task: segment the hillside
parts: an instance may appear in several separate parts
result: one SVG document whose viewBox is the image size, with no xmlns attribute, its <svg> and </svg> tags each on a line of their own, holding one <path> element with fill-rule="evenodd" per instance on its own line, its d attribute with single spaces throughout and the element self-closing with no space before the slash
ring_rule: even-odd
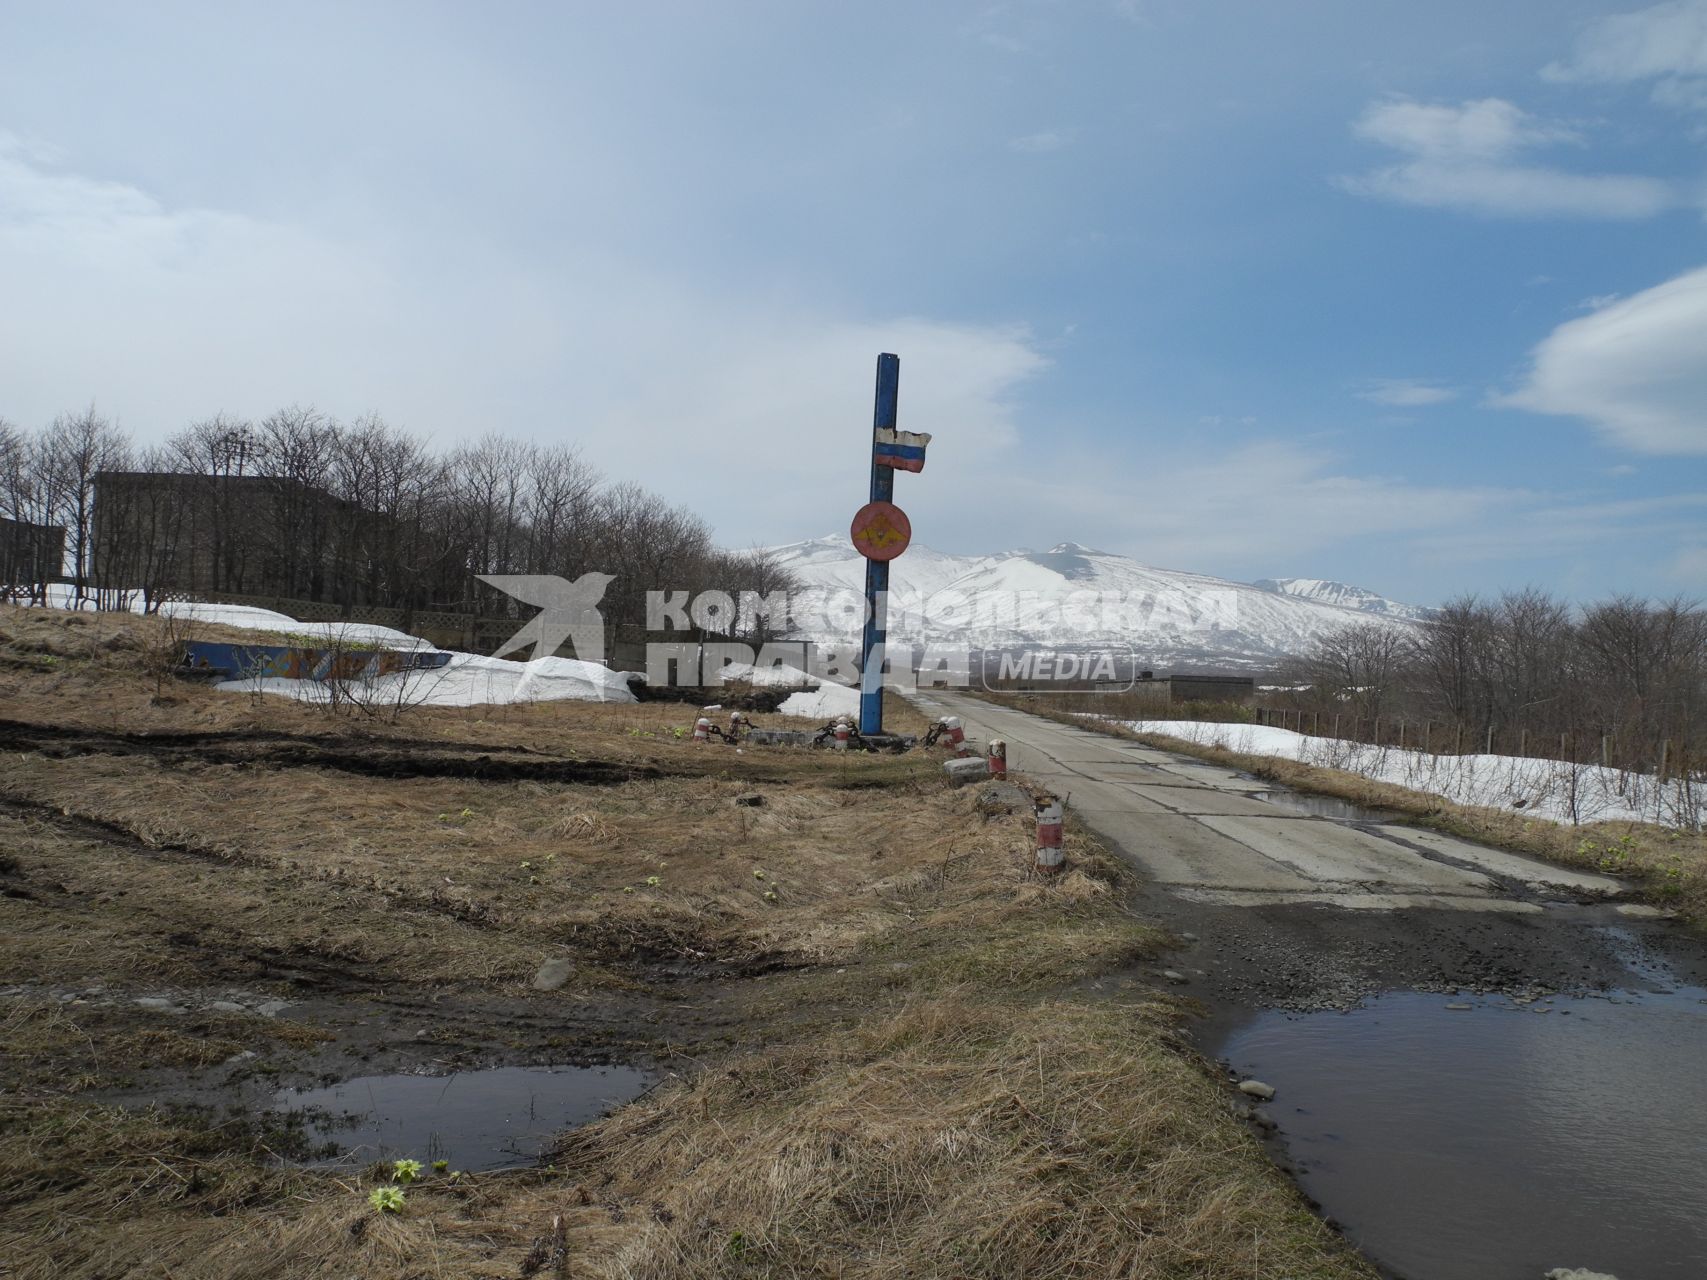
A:
<svg viewBox="0 0 1707 1280">
<path fill-rule="evenodd" d="M 1411 628 L 1427 611 L 1341 584 L 1302 579 L 1272 579 L 1258 585 L 1143 565 L 1135 560 L 1067 542 L 1043 551 L 1018 549 L 987 556 L 956 556 L 915 544 L 892 565 L 890 633 L 893 640 L 985 650 L 1050 647 L 1071 648 L 1131 645 L 1140 664 L 1158 669 L 1262 669 L 1309 648 L 1320 635 L 1353 622 Z M 863 589 L 865 563 L 845 537 L 832 536 L 771 548 L 781 565 L 797 575 L 826 607 L 814 607 L 802 625 L 806 634 L 823 644 L 847 637 L 850 629 L 836 623 L 836 597 Z"/>
<path fill-rule="evenodd" d="M 1251 585 L 1263 590 L 1325 604 L 1335 605 L 1377 615 L 1397 617 L 1417 621 L 1425 621 L 1435 612 L 1427 608 L 1396 601 L 1359 587 L 1336 581 L 1305 578 L 1256 579 Z"/>
</svg>

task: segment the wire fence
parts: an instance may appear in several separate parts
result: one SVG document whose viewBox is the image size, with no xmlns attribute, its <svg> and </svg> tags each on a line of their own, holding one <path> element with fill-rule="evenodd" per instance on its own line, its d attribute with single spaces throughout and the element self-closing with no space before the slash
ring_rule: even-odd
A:
<svg viewBox="0 0 1707 1280">
<path fill-rule="evenodd" d="M 1349 714 L 1278 708 L 1256 708 L 1255 723 L 1304 735 L 1295 755 L 1304 762 L 1351 771 L 1469 803 L 1521 808 L 1527 807 L 1577 823 L 1623 817 L 1699 832 L 1707 805 L 1707 782 L 1700 754 L 1687 739 L 1636 739 L 1612 733 L 1543 733 L 1495 725 L 1477 726 L 1401 718 L 1366 718 Z"/>
</svg>

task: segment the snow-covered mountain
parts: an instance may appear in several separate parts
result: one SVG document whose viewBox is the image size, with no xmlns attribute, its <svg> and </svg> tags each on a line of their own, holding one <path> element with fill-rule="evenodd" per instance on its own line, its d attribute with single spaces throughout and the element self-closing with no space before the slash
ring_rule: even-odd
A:
<svg viewBox="0 0 1707 1280">
<path fill-rule="evenodd" d="M 1423 621 L 1432 616 L 1433 611 L 1424 607 L 1399 602 L 1362 588 L 1335 581 L 1304 578 L 1257 579 L 1252 585 L 1264 590 L 1326 604 L 1336 605 L 1368 613 Z"/>
<path fill-rule="evenodd" d="M 1046 551 L 1014 550 L 987 556 L 954 556 L 915 543 L 891 565 L 890 634 L 892 642 L 962 646 L 975 650 L 1132 646 L 1139 665 L 1159 670 L 1267 669 L 1283 658 L 1306 651 L 1325 632 L 1356 623 L 1410 628 L 1426 611 L 1342 586 L 1343 599 L 1150 566 L 1074 543 L 1062 543 Z M 844 640 L 858 629 L 847 617 L 848 605 L 863 592 L 865 562 L 845 537 L 832 536 L 770 549 L 781 565 L 798 576 L 812 598 L 800 620 L 802 633 L 824 644 Z"/>
</svg>

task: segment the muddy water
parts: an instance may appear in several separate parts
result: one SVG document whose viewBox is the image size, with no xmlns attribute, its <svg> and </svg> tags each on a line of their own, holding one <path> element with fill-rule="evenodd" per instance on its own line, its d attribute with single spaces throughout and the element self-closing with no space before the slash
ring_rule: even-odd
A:
<svg viewBox="0 0 1707 1280">
<path fill-rule="evenodd" d="M 1330 819 L 1364 823 L 1389 822 L 1401 815 L 1388 811 L 1370 809 L 1330 795 L 1284 790 L 1252 792 L 1253 798 L 1275 805 L 1286 811 Z"/>
<path fill-rule="evenodd" d="M 276 1100 L 277 1109 L 304 1112 L 306 1132 L 314 1140 L 336 1144 L 344 1153 L 341 1159 L 356 1162 L 407 1157 L 427 1161 L 445 1158 L 454 1168 L 478 1171 L 530 1164 L 555 1134 L 597 1118 L 641 1093 L 651 1081 L 645 1072 L 622 1066 L 593 1067 L 505 1067 L 440 1076 L 405 1074 L 358 1077 L 327 1088 L 284 1091 Z"/>
<path fill-rule="evenodd" d="M 1707 1109 L 1699 1097 L 1707 1056 L 1707 989 L 1676 985 L 1652 970 L 1631 975 L 1642 990 L 1585 998 L 1546 998 L 1525 1006 L 1503 997 L 1477 998 L 1407 992 L 1384 995 L 1349 1013 L 1265 1014 L 1229 1037 L 1221 1053 L 1240 1076 L 1261 1079 L 1279 1091 L 1266 1110 L 1278 1125 L 1303 1187 L 1363 1250 L 1407 1280 L 1537 1280 L 1553 1267 L 1585 1267 L 1629 1280 L 1698 1280 L 1707 1275 Z"/>
</svg>

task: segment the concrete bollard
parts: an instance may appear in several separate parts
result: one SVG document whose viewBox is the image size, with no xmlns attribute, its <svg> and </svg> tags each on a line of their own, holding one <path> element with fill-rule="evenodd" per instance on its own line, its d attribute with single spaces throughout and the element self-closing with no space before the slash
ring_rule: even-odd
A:
<svg viewBox="0 0 1707 1280">
<path fill-rule="evenodd" d="M 702 716 L 696 720 L 693 731 L 692 738 L 695 743 L 705 743 L 709 741 L 711 722 L 708 717 Z"/>
<path fill-rule="evenodd" d="M 994 777 L 1005 777 L 1007 772 L 1006 749 L 1005 740 L 995 739 L 989 742 L 986 756 L 988 773 Z"/>
<path fill-rule="evenodd" d="M 1062 845 L 1063 821 L 1063 806 L 1059 797 L 1043 796 L 1034 801 L 1036 824 L 1035 869 L 1040 875 L 1058 874 L 1064 866 L 1064 851 Z"/>
<path fill-rule="evenodd" d="M 982 759 L 953 759 L 943 762 L 943 770 L 951 786 L 958 787 L 971 783 L 978 783 L 986 780 L 988 776 L 987 766 Z"/>
<path fill-rule="evenodd" d="M 961 720 L 957 717 L 950 716 L 944 718 L 942 722 L 944 729 L 941 739 L 957 756 L 963 755 L 963 748 L 965 741 L 965 735 Z"/>
<path fill-rule="evenodd" d="M 746 717 L 740 710 L 733 710 L 730 715 L 730 721 L 726 736 L 731 743 L 738 741 L 743 730 L 749 727 Z"/>
<path fill-rule="evenodd" d="M 837 720 L 834 727 L 834 749 L 844 751 L 848 749 L 851 735 L 851 726 L 848 720 L 844 717 Z"/>
</svg>

